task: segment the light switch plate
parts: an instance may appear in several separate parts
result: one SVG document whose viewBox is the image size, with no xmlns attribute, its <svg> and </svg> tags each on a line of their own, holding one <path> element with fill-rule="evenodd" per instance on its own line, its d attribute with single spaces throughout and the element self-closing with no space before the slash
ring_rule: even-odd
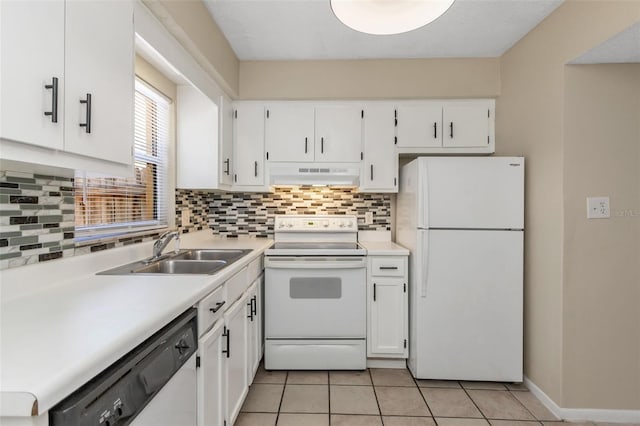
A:
<svg viewBox="0 0 640 426">
<path fill-rule="evenodd" d="M 181 223 L 182 227 L 186 227 L 189 226 L 190 222 L 190 210 L 185 208 L 186 209 L 182 209 L 181 214 Z"/>
<path fill-rule="evenodd" d="M 597 219 L 610 218 L 610 202 L 609 197 L 587 197 L 587 218 L 592 219 Z"/>
</svg>

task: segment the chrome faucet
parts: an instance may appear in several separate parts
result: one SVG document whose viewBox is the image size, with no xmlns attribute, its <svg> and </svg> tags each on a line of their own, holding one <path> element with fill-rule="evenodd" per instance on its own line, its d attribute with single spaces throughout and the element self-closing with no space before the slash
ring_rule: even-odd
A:
<svg viewBox="0 0 640 426">
<path fill-rule="evenodd" d="M 153 246 L 153 256 L 148 260 L 153 261 L 158 260 L 161 256 L 162 252 L 174 237 L 179 245 L 180 236 L 179 231 L 167 231 L 160 236 Z"/>
</svg>

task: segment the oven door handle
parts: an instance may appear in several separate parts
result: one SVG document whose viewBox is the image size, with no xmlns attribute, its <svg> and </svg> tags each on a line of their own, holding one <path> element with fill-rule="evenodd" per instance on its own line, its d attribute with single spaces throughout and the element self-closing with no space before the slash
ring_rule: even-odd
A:
<svg viewBox="0 0 640 426">
<path fill-rule="evenodd" d="M 286 257 L 265 257 L 265 268 L 278 269 L 360 269 L 366 267 L 366 263 L 365 258 L 335 258 L 319 257 L 315 258 L 311 257 L 300 258 Z"/>
</svg>

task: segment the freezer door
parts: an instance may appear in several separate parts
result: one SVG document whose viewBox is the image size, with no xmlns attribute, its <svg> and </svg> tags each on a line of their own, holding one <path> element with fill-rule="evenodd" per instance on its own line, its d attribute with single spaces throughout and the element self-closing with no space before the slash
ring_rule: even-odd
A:
<svg viewBox="0 0 640 426">
<path fill-rule="evenodd" d="M 420 231 L 419 259 L 413 259 L 411 272 L 415 278 L 411 282 L 411 337 L 409 365 L 415 377 L 426 379 L 509 381 L 522 381 L 523 309 L 523 231 L 451 230 Z"/>
<path fill-rule="evenodd" d="M 419 175 L 420 191 L 420 200 L 418 204 L 419 228 L 508 229 L 524 229 L 524 159 L 520 157 L 426 157 L 420 159 Z"/>
</svg>

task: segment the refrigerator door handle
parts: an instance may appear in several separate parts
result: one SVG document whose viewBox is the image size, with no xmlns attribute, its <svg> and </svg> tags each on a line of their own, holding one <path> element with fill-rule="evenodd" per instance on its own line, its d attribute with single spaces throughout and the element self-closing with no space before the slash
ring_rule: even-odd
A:
<svg viewBox="0 0 640 426">
<path fill-rule="evenodd" d="M 424 230 L 420 233 L 422 237 L 418 239 L 418 253 L 422 254 L 419 256 L 420 264 L 419 266 L 421 274 L 419 275 L 421 279 L 419 284 L 420 286 L 420 296 L 425 299 L 427 291 L 428 276 L 429 268 L 428 269 L 429 261 L 429 230 Z"/>
</svg>

